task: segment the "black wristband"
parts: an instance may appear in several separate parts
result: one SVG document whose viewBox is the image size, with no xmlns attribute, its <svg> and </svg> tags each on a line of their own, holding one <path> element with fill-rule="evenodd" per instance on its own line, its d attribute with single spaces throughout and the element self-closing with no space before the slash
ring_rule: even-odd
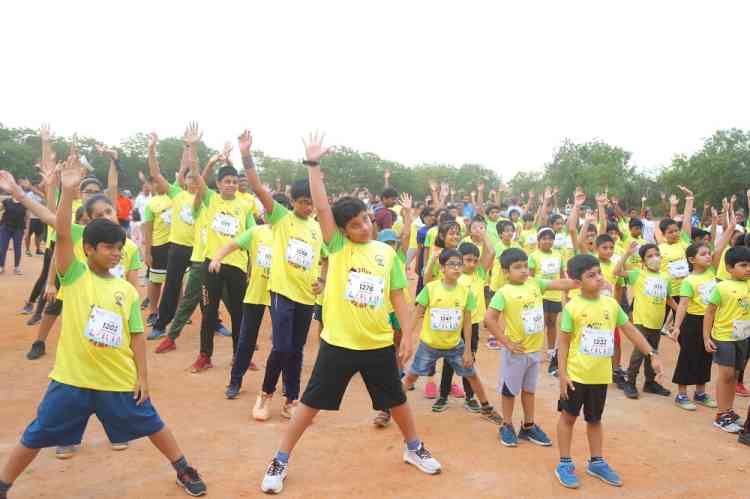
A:
<svg viewBox="0 0 750 499">
<path fill-rule="evenodd" d="M 315 167 L 319 166 L 320 163 L 316 161 L 312 161 L 304 160 L 302 162 L 303 165 L 311 167 Z"/>
</svg>

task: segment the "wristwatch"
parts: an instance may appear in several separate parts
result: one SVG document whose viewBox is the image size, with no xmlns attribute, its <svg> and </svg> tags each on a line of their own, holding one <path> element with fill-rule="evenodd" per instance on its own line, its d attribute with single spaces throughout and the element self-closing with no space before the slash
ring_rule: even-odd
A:
<svg viewBox="0 0 750 499">
<path fill-rule="evenodd" d="M 650 358 L 651 357 L 658 355 L 658 350 L 654 349 L 653 349 L 647 354 Z"/>
</svg>

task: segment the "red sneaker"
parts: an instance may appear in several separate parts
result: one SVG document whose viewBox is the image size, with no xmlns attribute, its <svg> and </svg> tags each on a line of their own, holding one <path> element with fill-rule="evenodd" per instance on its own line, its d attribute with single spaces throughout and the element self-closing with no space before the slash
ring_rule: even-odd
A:
<svg viewBox="0 0 750 499">
<path fill-rule="evenodd" d="M 176 344 L 170 337 L 165 337 L 159 344 L 156 349 L 155 353 L 159 354 L 168 352 L 176 349 Z"/>
<path fill-rule="evenodd" d="M 436 399 L 438 395 L 438 390 L 435 382 L 429 381 L 425 386 L 424 392 L 425 396 L 425 398 L 430 399 Z"/>
<path fill-rule="evenodd" d="M 750 393 L 743 383 L 737 383 L 736 386 L 736 394 L 737 396 L 746 397 L 750 397 Z"/>
<path fill-rule="evenodd" d="M 200 353 L 198 357 L 191 367 L 191 373 L 198 373 L 205 370 L 213 367 L 210 357 L 204 353 Z"/>
<path fill-rule="evenodd" d="M 455 384 L 455 383 L 451 385 L 451 395 L 455 398 L 465 398 L 465 394 L 463 388 L 457 384 Z"/>
<path fill-rule="evenodd" d="M 253 371 L 257 371 L 259 370 L 255 362 L 251 361 L 249 366 L 249 370 Z"/>
</svg>

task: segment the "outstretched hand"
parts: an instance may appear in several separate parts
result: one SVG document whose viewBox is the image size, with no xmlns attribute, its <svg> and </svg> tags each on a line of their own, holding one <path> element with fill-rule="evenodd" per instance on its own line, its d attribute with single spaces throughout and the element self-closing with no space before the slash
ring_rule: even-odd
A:
<svg viewBox="0 0 750 499">
<path fill-rule="evenodd" d="M 252 139 L 252 135 L 250 129 L 245 129 L 238 137 L 238 144 L 240 152 L 243 157 L 249 156 L 251 153 Z"/>
<path fill-rule="evenodd" d="M 84 169 L 80 161 L 80 159 L 75 141 L 71 144 L 69 156 L 63 164 L 61 175 L 61 186 L 65 189 L 73 190 L 77 189 L 84 175 L 83 172 Z"/>
<path fill-rule="evenodd" d="M 330 152 L 331 148 L 323 146 L 323 141 L 325 137 L 324 133 L 321 134 L 317 131 L 309 134 L 307 141 L 302 137 L 302 141 L 305 148 L 306 158 L 309 162 L 319 163 L 321 158 Z"/>
<path fill-rule="evenodd" d="M 195 145 L 201 141 L 203 134 L 200 130 L 197 121 L 190 121 L 185 132 L 184 139 L 186 145 L 191 146 Z"/>
<path fill-rule="evenodd" d="M 406 192 L 402 193 L 399 200 L 399 204 L 404 208 L 409 210 L 412 209 L 412 196 Z"/>
<path fill-rule="evenodd" d="M 156 147 L 158 143 L 158 135 L 154 132 L 150 132 L 148 135 L 148 146 L 149 150 L 155 150 Z"/>
<path fill-rule="evenodd" d="M 11 173 L 3 169 L 0 173 L 0 189 L 1 189 L 9 193 L 15 193 L 19 187 Z"/>
</svg>

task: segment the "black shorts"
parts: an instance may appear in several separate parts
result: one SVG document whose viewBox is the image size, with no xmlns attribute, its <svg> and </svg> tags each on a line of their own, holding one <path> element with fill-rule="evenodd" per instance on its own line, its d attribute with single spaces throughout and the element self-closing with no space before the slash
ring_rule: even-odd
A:
<svg viewBox="0 0 750 499">
<path fill-rule="evenodd" d="M 558 314 L 562 312 L 562 303 L 548 300 L 543 300 L 543 312 L 546 314 Z"/>
<path fill-rule="evenodd" d="M 319 304 L 315 304 L 313 308 L 313 319 L 321 323 L 322 324 L 323 323 L 322 310 L 322 305 Z"/>
<path fill-rule="evenodd" d="M 583 408 L 585 422 L 594 423 L 601 421 L 602 416 L 605 404 L 608 384 L 584 384 L 573 381 L 575 390 L 568 389 L 568 400 L 558 400 L 558 411 L 567 413 L 576 417 L 580 414 L 581 406 Z"/>
<path fill-rule="evenodd" d="M 404 404 L 407 399 L 400 380 L 395 348 L 394 346 L 373 350 L 353 350 L 330 345 L 321 339 L 318 355 L 309 381 L 301 399 L 302 403 L 312 408 L 322 410 L 338 410 L 347 387 L 354 374 L 360 373 L 369 392 L 374 410 L 385 410 Z"/>
<path fill-rule="evenodd" d="M 41 236 L 43 234 L 45 225 L 39 218 L 33 218 L 35 219 L 30 219 L 29 224 L 29 233 L 37 236 Z"/>
<path fill-rule="evenodd" d="M 149 281 L 158 284 L 165 281 L 168 263 L 169 251 L 171 244 L 167 243 L 159 246 L 152 246 L 151 250 L 152 260 L 152 267 L 149 268 Z"/>
</svg>

